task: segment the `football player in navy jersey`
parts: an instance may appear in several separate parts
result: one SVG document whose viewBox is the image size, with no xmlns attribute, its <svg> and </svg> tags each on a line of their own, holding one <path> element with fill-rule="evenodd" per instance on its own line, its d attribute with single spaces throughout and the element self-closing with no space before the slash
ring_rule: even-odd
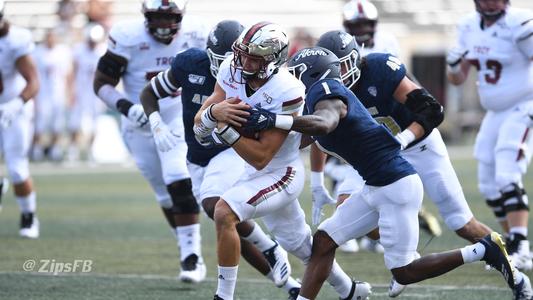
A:
<svg viewBox="0 0 533 300">
<path fill-rule="evenodd" d="M 340 58 L 342 67 L 341 76 L 346 87 L 350 88 L 376 121 L 385 125 L 402 145 L 401 155 L 413 166 L 421 178 L 426 192 L 437 207 L 448 228 L 456 232 L 456 234 L 472 243 L 476 242 L 491 232 L 489 228 L 474 217 L 469 207 L 439 131 L 436 127 L 442 120 L 443 114 L 440 104 L 425 90 L 408 78 L 405 66 L 393 55 L 386 53 L 372 53 L 360 59 L 358 47 L 353 37 L 342 31 L 331 31 L 322 35 L 316 45 L 329 49 Z M 391 284 L 390 296 L 397 296 L 402 290 L 402 286 Z M 347 183 L 352 185 L 359 177 L 353 173 Z M 414 105 L 419 101 L 421 106 Z"/>
<path fill-rule="evenodd" d="M 331 51 L 320 47 L 302 49 L 289 60 L 289 70 L 306 85 L 306 105 L 309 115 L 301 116 L 277 115 L 261 108 L 252 108 L 245 127 L 252 129 L 275 128 L 297 131 L 311 136 L 307 143 L 315 142 L 324 151 L 344 160 L 357 170 L 365 181 L 362 191 L 351 196 L 336 210 L 333 216 L 321 223 L 313 238 L 313 252 L 304 276 L 299 299 L 315 299 L 325 278 L 334 258 L 336 248 L 349 239 L 362 236 L 378 226 L 381 236 L 381 242 L 384 247 L 385 264 L 399 283 L 409 284 L 444 274 L 466 263 L 483 260 L 501 272 L 510 288 L 515 290 L 532 287 L 516 286 L 525 276 L 513 267 L 506 252 L 504 243 L 498 233 L 492 232 L 474 244 L 459 249 L 417 258 L 418 231 L 417 214 L 422 202 L 423 192 L 422 183 L 415 170 L 400 154 L 401 144 L 388 130 L 375 121 L 360 101 L 341 81 L 341 62 Z M 416 112 L 428 106 L 422 106 Z"/>
<path fill-rule="evenodd" d="M 183 120 L 185 132 L 185 140 L 187 144 L 187 164 L 191 177 L 193 190 L 195 197 L 200 203 L 209 217 L 213 219 L 214 208 L 221 195 L 239 179 L 244 170 L 244 162 L 231 147 L 221 145 L 216 143 L 211 136 L 201 140 L 197 140 L 193 131 L 194 117 L 206 98 L 213 92 L 220 63 L 231 53 L 231 46 L 244 28 L 238 21 L 226 20 L 218 23 L 208 36 L 207 49 L 192 48 L 180 53 L 175 56 L 170 68 L 162 72 L 151 80 L 144 88 L 140 98 L 145 112 L 149 118 L 153 128 L 160 128 L 158 134 L 154 134 L 156 144 L 163 152 L 175 146 L 174 140 L 175 136 L 159 121 L 154 121 L 153 114 L 159 114 L 159 100 L 182 89 L 181 95 L 183 111 Z M 271 240 L 252 219 L 239 224 L 237 228 L 241 238 L 242 256 L 253 266 L 264 275 L 274 281 L 274 277 L 282 277 L 281 273 L 284 269 L 284 264 L 289 264 L 284 250 L 275 241 Z M 296 299 L 300 284 L 290 276 L 283 287 L 289 294 L 289 299 Z"/>
</svg>

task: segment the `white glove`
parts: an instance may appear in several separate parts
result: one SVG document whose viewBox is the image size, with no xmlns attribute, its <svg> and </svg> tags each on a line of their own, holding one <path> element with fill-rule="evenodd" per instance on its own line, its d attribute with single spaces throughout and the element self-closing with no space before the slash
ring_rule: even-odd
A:
<svg viewBox="0 0 533 300">
<path fill-rule="evenodd" d="M 138 104 L 134 104 L 129 108 L 127 118 L 137 126 L 137 127 L 142 128 L 148 123 L 148 119 L 146 115 L 142 106 L 142 105 Z"/>
<path fill-rule="evenodd" d="M 311 179 L 312 203 L 312 224 L 317 226 L 320 222 L 322 214 L 322 207 L 327 204 L 335 204 L 336 202 L 330 195 L 328 191 L 324 185 L 324 177 L 323 172 L 311 172 Z"/>
<path fill-rule="evenodd" d="M 169 127 L 163 122 L 159 113 L 154 111 L 149 117 L 149 119 L 155 143 L 159 151 L 164 152 L 170 151 L 173 148 L 178 144 L 180 140 L 180 136 L 171 131 Z"/>
<path fill-rule="evenodd" d="M 0 125 L 2 128 L 6 128 L 10 126 L 12 122 L 22 110 L 24 106 L 24 102 L 22 98 L 18 97 L 8 102 L 1 104 L 0 105 Z"/>
<path fill-rule="evenodd" d="M 454 73 L 458 73 L 460 71 L 461 67 L 460 68 L 460 63 L 465 56 L 468 52 L 469 51 L 457 46 L 449 50 L 446 59 L 446 63 L 448 64 L 450 72 Z"/>
</svg>

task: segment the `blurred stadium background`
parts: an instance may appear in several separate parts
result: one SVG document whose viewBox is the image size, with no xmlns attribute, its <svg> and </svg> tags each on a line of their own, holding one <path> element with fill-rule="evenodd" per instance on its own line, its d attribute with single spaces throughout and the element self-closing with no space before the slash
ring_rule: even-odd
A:
<svg viewBox="0 0 533 300">
<path fill-rule="evenodd" d="M 216 271 L 215 240 L 213 224 L 204 218 L 202 222 L 203 249 L 207 262 L 209 280 L 196 287 L 179 283 L 175 278 L 178 268 L 174 239 L 167 230 L 149 187 L 129 160 L 124 149 L 120 147 L 120 140 L 113 113 L 109 113 L 100 122 L 93 150 L 101 154 L 99 162 L 114 162 L 119 164 L 94 164 L 34 163 L 32 169 L 38 195 L 38 212 L 42 227 L 41 238 L 35 241 L 21 240 L 17 235 L 18 210 L 11 192 L 4 198 L 4 209 L 0 216 L 0 299 L 210 299 L 216 286 Z M 373 0 L 379 11 L 379 28 L 395 35 L 399 39 L 402 60 L 421 83 L 446 106 L 446 118 L 440 128 L 450 148 L 450 154 L 473 210 L 479 219 L 499 230 L 476 187 L 476 168 L 471 152 L 473 138 L 483 114 L 478 102 L 474 77 L 458 89 L 447 84 L 445 76 L 445 51 L 453 46 L 455 26 L 460 17 L 474 10 L 474 1 L 460 0 Z M 343 0 L 276 0 L 262 1 L 240 0 L 189 0 L 187 14 L 199 16 L 212 25 L 223 19 L 236 19 L 247 25 L 262 20 L 277 22 L 287 28 L 296 43 L 305 43 L 309 37 L 316 38 L 326 30 L 341 29 Z M 5 17 L 12 23 L 31 29 L 37 42 L 41 42 L 47 29 L 57 29 L 63 42 L 69 46 L 82 39 L 82 32 L 89 18 L 107 27 L 120 20 L 141 18 L 141 0 L 93 1 L 13 0 L 6 2 Z M 473 264 L 440 278 L 409 288 L 402 299 L 511 299 L 510 293 L 496 272 L 484 272 L 482 264 Z M 352 275 L 375 284 L 375 299 L 387 299 L 386 292 L 389 276 L 379 255 L 364 252 L 356 254 L 339 254 L 339 262 Z M 65 263 L 75 259 L 92 260 L 95 268 L 89 273 L 52 276 L 23 271 L 22 264 L 27 260 L 54 259 Z M 242 299 L 285 299 L 286 295 L 261 278 L 247 266 L 243 266 L 237 286 L 237 298 Z M 446 230 L 443 235 L 430 243 L 423 253 L 461 246 L 465 243 Z M 511 0 L 511 6 L 533 9 L 533 0 Z M 310 213 L 310 196 L 307 189 L 300 199 L 306 211 Z M 533 190 L 533 175 L 525 176 L 525 190 Z M 324 288 L 321 299 L 335 299 L 331 288 Z M 302 276 L 302 266 L 293 259 L 295 277 Z M 420 248 L 430 237 L 421 235 Z"/>
</svg>

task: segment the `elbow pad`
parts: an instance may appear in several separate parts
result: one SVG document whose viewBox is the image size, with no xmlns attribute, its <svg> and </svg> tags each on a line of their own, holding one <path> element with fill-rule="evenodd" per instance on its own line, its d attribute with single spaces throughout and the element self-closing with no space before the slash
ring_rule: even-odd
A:
<svg viewBox="0 0 533 300">
<path fill-rule="evenodd" d="M 425 132 L 424 137 L 430 134 L 432 130 L 441 124 L 444 118 L 444 114 L 442 105 L 430 94 L 424 89 L 416 89 L 407 94 L 407 98 L 405 105 L 414 115 L 414 121 L 418 123 L 423 127 Z"/>
<path fill-rule="evenodd" d="M 99 59 L 97 66 L 97 70 L 109 77 L 114 79 L 119 80 L 126 69 L 126 64 L 118 59 L 108 52 L 107 52 Z"/>
</svg>

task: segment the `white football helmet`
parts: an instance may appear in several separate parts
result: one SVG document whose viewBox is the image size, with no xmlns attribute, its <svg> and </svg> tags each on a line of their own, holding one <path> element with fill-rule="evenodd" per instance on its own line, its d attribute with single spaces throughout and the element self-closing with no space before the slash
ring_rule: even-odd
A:
<svg viewBox="0 0 533 300">
<path fill-rule="evenodd" d="M 186 0 L 144 0 L 142 6 L 142 12 L 145 17 L 145 24 L 150 34 L 158 41 L 164 43 L 170 43 L 179 30 L 180 29 L 187 2 Z"/>
<path fill-rule="evenodd" d="M 370 2 L 366 0 L 353 0 L 344 5 L 343 10 L 343 24 L 345 31 L 354 36 L 359 46 L 365 45 L 368 46 L 372 46 L 378 20 L 378 12 L 376 7 Z"/>
<path fill-rule="evenodd" d="M 244 83 L 248 80 L 256 78 L 261 79 L 267 79 L 272 75 L 276 73 L 278 68 L 286 62 L 288 58 L 288 51 L 289 39 L 284 29 L 276 24 L 265 22 L 260 22 L 244 30 L 235 42 L 232 47 L 234 54 L 234 58 L 231 65 L 231 70 L 232 79 L 238 83 Z M 247 69 L 243 63 L 248 59 L 259 61 L 259 65 L 256 69 L 252 70 Z M 241 78 L 236 78 L 236 70 L 240 70 Z"/>
</svg>

